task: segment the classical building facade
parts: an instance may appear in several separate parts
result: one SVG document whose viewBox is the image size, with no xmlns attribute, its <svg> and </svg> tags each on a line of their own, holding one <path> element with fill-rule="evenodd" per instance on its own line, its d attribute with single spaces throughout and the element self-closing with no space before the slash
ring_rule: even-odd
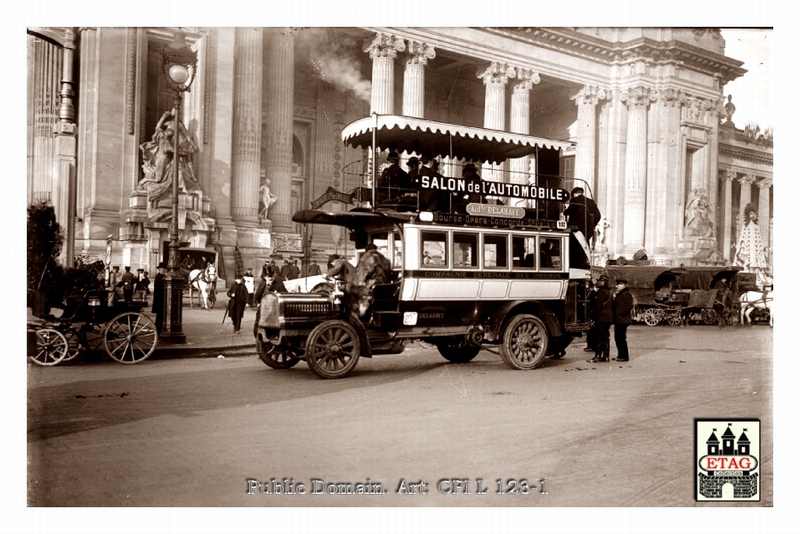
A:
<svg viewBox="0 0 800 534">
<path fill-rule="evenodd" d="M 198 55 L 197 76 L 184 98 L 181 118 L 191 142 L 186 156 L 198 186 L 179 193 L 180 242 L 191 247 L 214 247 L 221 253 L 223 273 L 230 279 L 238 261 L 256 268 L 269 257 L 325 260 L 329 253 L 344 251 L 348 236 L 324 227 L 305 230 L 290 220 L 294 211 L 308 207 L 331 187 L 345 193 L 363 184 L 368 160 L 363 151 L 342 146 L 340 134 L 345 125 L 371 113 L 400 114 L 576 142 L 574 151 L 561 153 L 560 171 L 565 189 L 581 183 L 609 222 L 604 249 L 606 257 L 630 256 L 643 248 L 653 260 L 666 263 L 731 262 L 745 204 L 757 203 L 762 234 L 770 243 L 772 211 L 772 148 L 743 135 L 724 99 L 724 84 L 745 74 L 741 61 L 724 56 L 725 44 L 718 30 L 653 28 L 324 28 L 29 28 L 28 201 L 52 201 L 71 243 L 64 260 L 82 254 L 105 257 L 107 238 L 111 235 L 113 264 L 153 269 L 163 258 L 168 235 L 171 195 L 156 195 L 144 184 L 145 144 L 155 142 L 159 120 L 174 102 L 161 70 L 162 50 L 179 30 Z M 533 165 L 527 158 L 505 163 L 506 179 L 527 181 Z M 347 209 L 340 196 L 328 209 Z M 483 177 L 489 178 L 500 169 L 484 166 Z"/>
</svg>

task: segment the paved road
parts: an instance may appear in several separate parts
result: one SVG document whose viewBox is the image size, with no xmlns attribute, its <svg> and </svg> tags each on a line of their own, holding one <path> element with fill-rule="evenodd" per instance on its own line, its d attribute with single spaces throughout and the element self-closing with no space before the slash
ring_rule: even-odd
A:
<svg viewBox="0 0 800 534">
<path fill-rule="evenodd" d="M 629 363 L 587 364 L 581 343 L 569 348 L 563 361 L 547 360 L 542 368 L 529 372 L 511 371 L 496 355 L 484 350 L 470 365 L 447 364 L 434 349 L 417 346 L 400 355 L 362 359 L 352 376 L 341 380 L 320 380 L 302 363 L 290 370 L 279 371 L 268 368 L 255 356 L 148 361 L 131 367 L 104 360 L 47 368 L 28 366 L 28 501 L 30 505 L 97 506 L 694 506 L 693 418 L 702 417 L 761 419 L 762 505 L 772 505 L 772 330 L 766 326 L 718 328 L 697 326 L 687 328 L 634 326 L 628 331 L 633 358 Z M 381 483 L 388 493 L 377 495 L 311 495 L 314 478 L 329 483 Z M 288 480 L 305 486 L 306 495 L 246 494 L 249 478 L 263 482 Z M 496 479 L 526 479 L 535 490 L 526 495 L 498 495 Z M 441 493 L 440 480 L 469 479 L 470 495 Z M 489 491 L 478 495 L 478 478 Z M 548 495 L 541 495 L 541 478 L 545 478 Z M 458 485 L 444 482 L 445 491 Z"/>
</svg>

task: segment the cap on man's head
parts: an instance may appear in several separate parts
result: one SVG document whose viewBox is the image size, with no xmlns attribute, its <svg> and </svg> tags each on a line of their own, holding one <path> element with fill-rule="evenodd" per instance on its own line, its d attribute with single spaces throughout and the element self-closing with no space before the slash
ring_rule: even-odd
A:
<svg viewBox="0 0 800 534">
<path fill-rule="evenodd" d="M 395 152 L 389 152 L 387 159 L 391 161 L 393 160 L 395 161 L 399 161 L 399 157 L 397 153 Z"/>
<path fill-rule="evenodd" d="M 627 284 L 628 282 L 628 280 L 622 277 L 619 277 L 615 279 L 615 283 L 618 284 Z"/>
<path fill-rule="evenodd" d="M 600 281 L 608 281 L 609 279 L 610 278 L 606 275 L 600 275 L 597 280 Z"/>
<path fill-rule="evenodd" d="M 571 192 L 572 195 L 577 195 L 584 194 L 584 189 L 581 187 L 574 187 Z"/>
<path fill-rule="evenodd" d="M 463 167 L 463 171 L 462 172 L 470 170 L 473 171 L 477 171 L 477 167 L 472 163 L 468 163 Z"/>
<path fill-rule="evenodd" d="M 162 262 L 157 265 L 157 269 L 166 268 L 167 268 L 166 264 Z"/>
<path fill-rule="evenodd" d="M 418 166 L 419 164 L 419 159 L 415 157 L 410 157 L 407 163 L 408 166 Z"/>
</svg>

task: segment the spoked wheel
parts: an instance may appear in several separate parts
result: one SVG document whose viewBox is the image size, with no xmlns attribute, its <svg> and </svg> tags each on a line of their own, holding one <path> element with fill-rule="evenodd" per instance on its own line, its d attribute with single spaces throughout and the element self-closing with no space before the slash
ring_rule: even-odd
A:
<svg viewBox="0 0 800 534">
<path fill-rule="evenodd" d="M 33 362 L 39 365 L 46 366 L 54 366 L 64 360 L 68 353 L 69 349 L 69 344 L 67 339 L 64 334 L 53 328 L 44 328 L 36 331 L 36 345 L 35 352 L 29 357 Z"/>
<path fill-rule="evenodd" d="M 143 314 L 135 312 L 125 312 L 113 318 L 107 325 L 103 335 L 105 350 L 109 356 L 120 363 L 129 364 L 134 364 L 146 359 L 154 352 L 157 342 L 157 334 L 155 325 L 151 319 Z"/>
<path fill-rule="evenodd" d="M 537 316 L 524 314 L 513 318 L 505 329 L 500 347 L 500 353 L 503 360 L 511 369 L 528 370 L 533 369 L 542 362 L 547 352 L 548 344 L 548 334 L 544 324 Z"/>
<path fill-rule="evenodd" d="M 355 367 L 360 356 L 360 342 L 356 330 L 349 323 L 339 320 L 332 320 L 321 323 L 313 329 L 307 341 L 305 350 L 306 360 L 311 369 L 319 376 L 323 378 L 342 378 L 351 372 Z"/>
<path fill-rule="evenodd" d="M 656 326 L 660 323 L 661 319 L 661 314 L 657 309 L 650 308 L 644 311 L 644 322 L 649 326 Z"/>
<path fill-rule="evenodd" d="M 68 342 L 68 352 L 63 361 L 69 361 L 77 357 L 83 350 L 83 346 L 78 331 L 74 330 L 70 328 L 62 332 L 65 336 Z"/>
<path fill-rule="evenodd" d="M 296 365 L 300 360 L 284 352 L 282 352 L 276 347 L 270 343 L 261 341 L 260 339 L 256 338 L 256 346 L 259 356 L 264 363 L 270 367 L 276 369 L 288 369 Z"/>
<path fill-rule="evenodd" d="M 705 325 L 710 325 L 717 324 L 720 319 L 716 310 L 712 309 L 703 309 L 701 313 L 701 317 L 702 321 Z"/>
<path fill-rule="evenodd" d="M 683 318 L 680 312 L 672 312 L 667 317 L 667 321 L 669 325 L 673 326 L 677 326 L 682 324 Z"/>
<path fill-rule="evenodd" d="M 464 337 L 454 337 L 435 342 L 435 344 L 440 354 L 447 360 L 452 363 L 467 363 L 474 359 L 481 350 L 479 346 L 472 345 L 467 343 Z"/>
</svg>

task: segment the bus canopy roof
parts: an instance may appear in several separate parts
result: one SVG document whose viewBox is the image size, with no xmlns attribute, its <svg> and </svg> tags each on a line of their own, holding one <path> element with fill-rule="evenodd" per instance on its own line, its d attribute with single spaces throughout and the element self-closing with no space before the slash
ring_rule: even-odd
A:
<svg viewBox="0 0 800 534">
<path fill-rule="evenodd" d="M 465 159 L 477 162 L 501 163 L 507 159 L 518 158 L 533 154 L 540 148 L 560 150 L 573 146 L 570 142 L 552 140 L 497 130 L 459 125 L 411 117 L 395 115 L 375 115 L 354 121 L 342 130 L 342 139 L 345 144 L 354 148 L 370 148 L 374 139 L 372 134 L 377 119 L 377 148 L 384 150 L 388 149 L 426 154 L 433 156 L 446 156 Z"/>
</svg>

